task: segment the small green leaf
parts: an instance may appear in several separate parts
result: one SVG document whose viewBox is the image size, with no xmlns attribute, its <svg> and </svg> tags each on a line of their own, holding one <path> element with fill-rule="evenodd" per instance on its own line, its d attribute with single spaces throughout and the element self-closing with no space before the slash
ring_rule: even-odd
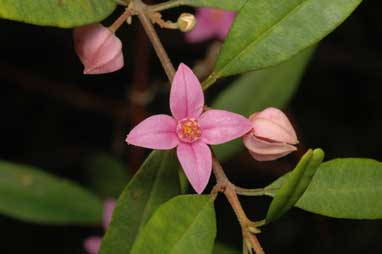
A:
<svg viewBox="0 0 382 254">
<path fill-rule="evenodd" d="M 241 114 L 247 116 L 271 106 L 279 108 L 283 108 L 288 102 L 293 95 L 298 85 L 307 64 L 314 51 L 314 48 L 308 48 L 286 62 L 271 68 L 253 72 L 243 75 L 220 94 L 211 106 L 214 108 L 218 108 Z M 220 160 L 225 160 L 229 158 L 244 147 L 241 140 L 235 140 L 215 147 L 213 148 Z"/>
<path fill-rule="evenodd" d="M 320 149 L 316 149 L 314 150 L 309 150 L 302 158 L 296 167 L 293 171 L 289 173 L 287 180 L 276 194 L 271 204 L 266 216 L 266 222 L 268 223 L 275 220 L 285 214 L 289 209 L 293 207 L 303 194 L 308 187 L 319 166 L 323 160 L 324 156 L 324 152 Z"/>
<path fill-rule="evenodd" d="M 326 162 L 322 164 L 313 179 L 311 184 L 296 205 L 298 207 L 311 212 L 337 218 L 358 219 L 382 219 L 382 163 L 371 159 L 364 159 L 348 158 L 346 159 L 337 159 Z"/>
<path fill-rule="evenodd" d="M 216 225 L 215 212 L 212 199 L 206 195 L 182 195 L 172 199 L 161 206 L 147 223 L 138 238 L 131 251 L 132 254 L 157 254 L 161 253 L 172 254 L 196 254 L 211 254 L 213 250 L 216 233 Z"/>
<path fill-rule="evenodd" d="M 209 78 L 204 82 L 204 86 L 209 86 L 218 78 L 235 74 L 264 68 L 275 65 L 288 59 L 302 50 L 315 44 L 342 23 L 361 2 L 361 0 L 282 0 L 248 0 L 240 10 L 225 42 L 219 56 L 213 72 Z"/>
<path fill-rule="evenodd" d="M 117 198 L 120 194 L 130 179 L 131 177 L 122 161 L 119 160 L 109 155 L 103 153 L 99 153 L 94 155 L 86 161 L 86 165 L 87 171 L 92 189 L 94 189 L 101 197 L 106 198 L 113 197 Z"/>
<path fill-rule="evenodd" d="M 22 220 L 29 222 L 60 225 L 71 224 L 100 224 L 102 219 L 102 212 L 103 208 L 102 203 L 97 197 L 73 182 L 50 175 L 38 169 L 29 166 L 2 161 L 0 161 L 0 213 Z"/>
<path fill-rule="evenodd" d="M 176 157 L 174 151 L 153 151 L 143 164 L 140 169 L 127 186 L 119 198 L 115 209 L 113 213 L 113 218 L 102 242 L 100 254 L 123 254 L 130 253 L 132 245 L 143 226 L 153 213 L 160 205 L 180 193 L 180 191 L 178 171 L 180 167 Z"/>
<path fill-rule="evenodd" d="M 112 0 L 0 0 L 0 18 L 8 19 L 32 24 L 46 26 L 53 26 L 65 28 L 78 26 L 86 24 L 98 22 L 104 19 L 112 13 L 116 7 L 116 1 Z"/>
<path fill-rule="evenodd" d="M 230 0 L 181 0 L 181 5 L 187 5 L 197 7 L 203 7 L 216 8 L 230 10 L 236 11 L 240 9 L 242 6 L 247 0 L 234 0 L 236 1 Z"/>
</svg>

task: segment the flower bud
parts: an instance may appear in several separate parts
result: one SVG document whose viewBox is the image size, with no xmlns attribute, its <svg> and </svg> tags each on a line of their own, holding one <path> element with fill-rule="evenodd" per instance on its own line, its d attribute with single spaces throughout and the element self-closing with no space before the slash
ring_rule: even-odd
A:
<svg viewBox="0 0 382 254">
<path fill-rule="evenodd" d="M 116 37 L 114 33 L 107 28 L 98 23 L 94 24 L 88 25 L 74 29 L 74 45 L 76 52 L 84 66 L 84 74 L 100 74 L 113 72 L 122 68 L 124 64 L 122 49 L 122 44 L 118 37 Z"/>
<path fill-rule="evenodd" d="M 195 17 L 193 14 L 187 13 L 182 13 L 178 18 L 177 23 L 180 31 L 185 32 L 189 32 L 193 30 L 197 22 Z"/>
<path fill-rule="evenodd" d="M 259 161 L 268 161 L 277 159 L 287 155 L 293 151 L 298 150 L 295 146 L 298 142 L 296 134 L 290 122 L 284 113 L 278 109 L 274 108 L 268 108 L 260 112 L 252 114 L 249 119 L 251 121 L 253 129 L 243 137 L 244 144 L 255 159 Z"/>
</svg>

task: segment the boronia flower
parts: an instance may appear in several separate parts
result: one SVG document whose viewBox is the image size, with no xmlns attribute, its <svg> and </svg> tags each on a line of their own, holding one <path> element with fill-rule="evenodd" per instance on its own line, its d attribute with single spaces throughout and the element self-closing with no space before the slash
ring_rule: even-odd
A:
<svg viewBox="0 0 382 254">
<path fill-rule="evenodd" d="M 206 8 L 198 8 L 195 15 L 196 15 L 197 24 L 196 25 L 192 32 L 186 34 L 186 41 L 191 43 L 195 43 L 204 41 L 209 39 L 216 38 L 222 40 L 224 40 L 227 35 L 235 17 L 235 13 L 231 11 L 227 11 L 218 9 Z"/>
<path fill-rule="evenodd" d="M 116 204 L 114 199 L 107 199 L 104 203 L 103 225 L 105 231 L 106 231 L 111 221 L 112 215 L 114 209 Z M 97 236 L 91 236 L 93 237 L 88 237 L 84 242 L 84 247 L 88 254 L 98 254 L 100 247 L 102 238 Z"/>
<path fill-rule="evenodd" d="M 126 142 L 130 144 L 147 148 L 166 150 L 177 147 L 177 156 L 184 171 L 189 181 L 194 189 L 198 194 L 202 193 L 209 180 L 212 168 L 212 156 L 211 151 L 208 145 L 212 145 L 221 144 L 242 136 L 251 129 L 251 124 L 248 119 L 240 115 L 222 110 L 209 110 L 203 113 L 204 101 L 204 96 L 200 83 L 192 71 L 185 64 L 180 64 L 172 83 L 170 95 L 170 108 L 173 116 L 163 115 L 155 115 L 146 119 L 135 127 L 127 136 Z"/>
<path fill-rule="evenodd" d="M 244 144 L 250 152 L 250 153 L 257 161 L 268 161 L 278 159 L 298 149 L 295 146 L 298 142 L 296 134 L 292 125 L 285 114 L 281 110 L 270 107 L 258 113 L 251 115 L 249 119 L 252 124 L 252 130 L 243 137 Z"/>
<path fill-rule="evenodd" d="M 116 71 L 122 68 L 124 64 L 122 49 L 122 44 L 119 38 L 110 30 L 99 23 L 87 25 L 81 27 L 75 28 L 73 33 L 75 50 L 84 66 L 84 74 L 102 74 Z"/>
</svg>

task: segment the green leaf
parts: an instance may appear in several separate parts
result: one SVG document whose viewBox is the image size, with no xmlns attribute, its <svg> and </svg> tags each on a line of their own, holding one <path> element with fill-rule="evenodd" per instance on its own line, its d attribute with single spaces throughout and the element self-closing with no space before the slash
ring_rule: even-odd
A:
<svg viewBox="0 0 382 254">
<path fill-rule="evenodd" d="M 218 108 L 241 114 L 247 116 L 271 106 L 273 107 L 282 108 L 286 105 L 295 92 L 307 64 L 313 53 L 315 48 L 308 48 L 284 63 L 270 68 L 245 74 L 233 83 L 219 95 L 212 105 L 213 108 Z M 237 152 L 244 147 L 240 139 L 214 147 L 214 150 L 220 160 L 224 160 L 228 159 Z"/>
<path fill-rule="evenodd" d="M 22 220 L 29 222 L 60 225 L 69 224 L 100 224 L 102 219 L 102 203 L 97 197 L 73 182 L 50 175 L 36 168 L 24 165 L 0 161 L 0 213 Z"/>
<path fill-rule="evenodd" d="M 78 26 L 86 24 L 98 22 L 104 19 L 112 13 L 116 7 L 116 1 L 112 0 L 0 0 L 0 18 L 8 19 L 37 25 L 48 26 L 52 26 L 65 28 Z"/>
<path fill-rule="evenodd" d="M 187 5 L 197 7 L 206 7 L 223 9 L 236 11 L 240 9 L 247 0 L 198 0 L 181 0 L 180 6 L 181 5 Z"/>
<path fill-rule="evenodd" d="M 216 243 L 215 245 L 214 252 L 212 253 L 217 254 L 241 254 L 242 252 L 236 249 L 232 248 L 232 247 L 222 243 Z"/>
<path fill-rule="evenodd" d="M 284 214 L 291 208 L 292 208 L 304 193 L 308 187 L 311 182 L 313 177 L 322 161 L 324 157 L 324 152 L 320 149 L 316 149 L 314 150 L 308 150 L 302 158 L 294 170 L 290 172 L 288 178 L 282 186 L 277 192 L 271 204 L 266 216 L 266 222 L 268 223 L 275 220 L 280 217 Z"/>
<path fill-rule="evenodd" d="M 131 177 L 122 161 L 119 160 L 107 154 L 101 153 L 94 155 L 86 161 L 86 166 L 91 186 L 101 197 L 106 198 L 113 197 L 117 198 L 120 194 L 130 179 Z"/>
<path fill-rule="evenodd" d="M 218 78 L 235 74 L 265 68 L 277 64 L 286 60 L 306 48 L 315 44 L 342 23 L 361 2 L 361 0 L 282 0 L 249 0 L 244 5 L 239 12 L 221 51 L 213 72 L 209 78 L 204 82 L 204 86 L 208 87 Z"/>
<path fill-rule="evenodd" d="M 131 251 L 132 254 L 157 254 L 161 253 L 172 254 L 196 254 L 211 254 L 213 250 L 216 231 L 215 211 L 213 206 L 213 202 L 208 195 L 182 195 L 172 199 L 161 206 L 147 223 L 138 238 Z"/>
<path fill-rule="evenodd" d="M 312 183 L 296 205 L 298 207 L 311 212 L 337 218 L 360 219 L 382 219 L 382 163 L 371 159 L 365 159 L 348 158 L 344 159 L 335 159 L 322 164 L 313 179 Z"/>
<path fill-rule="evenodd" d="M 120 196 L 115 209 L 113 213 L 113 217 L 110 225 L 102 242 L 100 254 L 123 254 L 130 253 L 131 248 L 138 234 L 143 226 L 157 208 L 163 203 L 169 200 L 180 192 L 178 171 L 180 167 L 176 157 L 174 151 L 153 151 L 143 164 L 140 169 L 127 186 Z"/>
</svg>

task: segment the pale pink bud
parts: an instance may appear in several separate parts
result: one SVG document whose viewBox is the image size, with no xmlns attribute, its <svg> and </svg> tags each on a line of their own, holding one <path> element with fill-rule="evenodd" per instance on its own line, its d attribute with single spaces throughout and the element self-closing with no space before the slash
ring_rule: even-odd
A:
<svg viewBox="0 0 382 254">
<path fill-rule="evenodd" d="M 113 72 L 122 68 L 124 64 L 122 49 L 122 44 L 119 38 L 110 30 L 99 23 L 79 27 L 74 29 L 74 45 L 76 52 L 84 66 L 84 74 L 100 74 Z"/>
<path fill-rule="evenodd" d="M 286 116 L 281 110 L 274 108 L 268 108 L 260 112 L 252 114 L 249 119 L 252 124 L 252 130 L 242 138 L 245 146 L 246 146 L 252 156 L 259 161 L 268 161 L 280 158 L 298 149 L 294 146 L 298 143 L 297 137 L 292 125 Z"/>
</svg>

